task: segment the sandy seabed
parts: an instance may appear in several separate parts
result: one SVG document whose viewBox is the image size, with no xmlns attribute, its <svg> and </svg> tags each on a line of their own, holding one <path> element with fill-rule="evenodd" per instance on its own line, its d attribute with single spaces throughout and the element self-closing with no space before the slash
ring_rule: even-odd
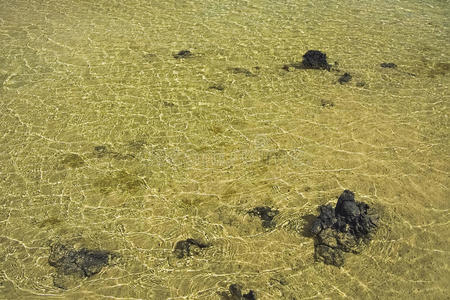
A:
<svg viewBox="0 0 450 300">
<path fill-rule="evenodd" d="M 0 299 L 215 299 L 233 283 L 240 284 L 245 292 L 253 290 L 259 299 L 448 299 L 449 265 L 449 76 L 449 5 L 444 1 L 233 1 L 29 1 L 1 1 L 0 15 Z M 380 225 L 374 238 L 359 255 L 347 255 L 344 267 L 338 268 L 314 261 L 314 241 L 304 230 L 320 205 L 334 203 L 345 188 L 354 191 L 357 200 L 366 202 L 380 213 Z M 56 269 L 49 265 L 50 245 L 63 242 L 74 247 L 111 251 L 117 256 L 95 276 L 71 281 L 64 290 L 54 285 Z M 302 54 L 311 49 L 323 51 L 334 70 L 309 70 L 283 67 L 302 60 Z M 176 242 L 190 238 L 211 246 L 179 259 L 173 252 Z M 278 210 L 273 227 L 263 227 L 260 219 L 246 212 L 262 205 Z M 351 80 L 340 85 L 339 80 L 344 73 L 351 74 Z M 382 68 L 380 63 L 395 63 L 397 68 Z M 189 50 L 190 55 L 176 55 L 182 50 Z"/>
</svg>

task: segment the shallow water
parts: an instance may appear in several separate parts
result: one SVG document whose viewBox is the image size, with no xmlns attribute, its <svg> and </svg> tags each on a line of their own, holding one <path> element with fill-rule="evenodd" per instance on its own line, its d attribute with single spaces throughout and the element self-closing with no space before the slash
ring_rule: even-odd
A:
<svg viewBox="0 0 450 300">
<path fill-rule="evenodd" d="M 4 1 L 0 3 L 0 225 L 0 298 L 5 299 L 219 299 L 217 293 L 235 282 L 255 291 L 259 299 L 448 299 L 450 235 L 449 225 L 449 55 L 449 5 L 446 1 L 235 1 Z M 304 234 L 309 215 L 316 215 L 318 205 L 334 202 L 344 189 L 354 190 L 356 197 L 379 210 L 382 222 L 376 236 L 360 255 L 348 255 L 342 269 L 313 262 L 314 240 Z M 65 290 L 53 286 L 54 268 L 48 264 L 49 245 L 57 241 L 84 247 L 114 251 L 119 256 L 99 274 L 75 282 Z M 320 49 L 340 71 L 282 70 L 283 65 L 299 61 L 308 49 Z M 176 242 L 191 237 L 213 245 L 190 258 L 179 259 L 172 253 Z M 261 204 L 279 209 L 275 228 L 263 229 L 261 221 L 245 212 Z M 172 55 L 186 48 L 194 55 L 178 60 Z M 338 78 L 346 71 L 352 75 L 350 83 L 338 84 Z M 395 62 L 397 69 L 380 68 L 382 62 Z M 233 72 L 232 68 L 242 68 L 251 73 Z"/>
</svg>

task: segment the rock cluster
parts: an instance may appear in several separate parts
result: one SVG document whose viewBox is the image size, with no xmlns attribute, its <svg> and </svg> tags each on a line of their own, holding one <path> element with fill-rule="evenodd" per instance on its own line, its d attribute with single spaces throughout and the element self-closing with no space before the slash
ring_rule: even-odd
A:
<svg viewBox="0 0 450 300">
<path fill-rule="evenodd" d="M 338 266 L 344 265 L 344 252 L 358 253 L 361 242 L 370 240 L 372 234 L 376 231 L 378 222 L 378 217 L 375 213 L 366 203 L 355 201 L 353 191 L 346 190 L 340 195 L 335 209 L 330 205 L 324 205 L 320 207 L 320 214 L 312 225 L 311 232 L 315 237 L 315 258 L 327 264 Z"/>
</svg>

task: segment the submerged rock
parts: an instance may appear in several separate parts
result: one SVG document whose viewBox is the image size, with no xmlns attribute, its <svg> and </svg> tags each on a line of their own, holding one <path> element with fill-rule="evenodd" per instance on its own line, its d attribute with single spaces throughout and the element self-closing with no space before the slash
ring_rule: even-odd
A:
<svg viewBox="0 0 450 300">
<path fill-rule="evenodd" d="M 321 99 L 320 102 L 321 106 L 325 108 L 327 108 L 334 107 L 335 105 L 333 101 L 328 99 Z"/>
<path fill-rule="evenodd" d="M 378 222 L 378 216 L 366 203 L 355 201 L 353 192 L 346 190 L 340 195 L 335 209 L 330 205 L 324 205 L 319 208 L 320 214 L 314 222 L 311 228 L 311 232 L 315 237 L 315 256 L 316 260 L 320 260 L 327 264 L 338 266 L 344 265 L 344 252 L 358 253 L 361 242 L 369 242 L 372 234 L 376 231 Z"/>
<path fill-rule="evenodd" d="M 200 249 L 206 248 L 210 246 L 211 245 L 205 244 L 192 238 L 188 238 L 188 239 L 180 241 L 177 242 L 175 246 L 174 252 L 177 257 L 178 258 L 182 258 L 186 256 L 190 256 L 191 254 L 191 246 L 194 246 Z"/>
<path fill-rule="evenodd" d="M 288 72 L 292 70 L 294 67 L 293 68 L 292 64 L 284 64 L 282 68 L 284 70 Z"/>
<path fill-rule="evenodd" d="M 265 228 L 270 228 L 275 227 L 275 223 L 272 219 L 280 212 L 277 210 L 271 210 L 273 209 L 267 206 L 262 206 L 260 207 L 256 207 L 248 212 L 248 214 L 252 215 L 257 216 L 263 221 L 261 225 Z"/>
<path fill-rule="evenodd" d="M 352 76 L 348 73 L 344 73 L 338 80 L 339 83 L 342 84 L 349 82 L 352 78 Z"/>
<path fill-rule="evenodd" d="M 100 272 L 103 267 L 108 265 L 108 263 L 112 255 L 112 253 L 108 251 L 98 250 L 92 250 L 84 248 L 77 250 L 69 246 L 58 243 L 51 246 L 49 259 L 48 260 L 49 264 L 57 269 L 57 271 L 65 275 L 79 274 L 82 277 L 89 277 Z"/>
<path fill-rule="evenodd" d="M 182 50 L 180 51 L 176 54 L 172 55 L 174 56 L 174 58 L 178 59 L 190 57 L 193 55 L 191 51 L 187 50 Z"/>
<path fill-rule="evenodd" d="M 81 156 L 77 154 L 73 153 L 70 153 L 65 156 L 61 163 L 62 166 L 66 167 L 75 168 L 73 169 L 78 168 L 84 165 L 85 163 L 85 162 Z"/>
<path fill-rule="evenodd" d="M 220 292 L 218 293 L 221 299 L 222 300 L 256 300 L 256 296 L 254 291 L 250 290 L 247 294 L 242 294 L 242 288 L 243 287 L 238 284 L 233 284 L 229 286 L 229 292 Z"/>
<path fill-rule="evenodd" d="M 252 72 L 247 69 L 238 67 L 231 67 L 233 68 L 228 68 L 228 70 L 235 74 L 244 74 L 246 76 L 251 77 L 255 76 Z"/>
<path fill-rule="evenodd" d="M 157 59 L 157 55 L 152 53 L 147 53 L 142 56 L 142 57 L 149 62 L 152 62 L 156 60 Z"/>
<path fill-rule="evenodd" d="M 93 153 L 95 157 L 100 158 L 107 157 L 105 156 L 111 157 L 115 159 L 121 160 L 132 159 L 136 157 L 132 154 L 124 154 L 113 151 L 112 151 L 105 145 L 100 145 L 94 147 Z"/>
<path fill-rule="evenodd" d="M 105 156 L 105 155 L 109 153 L 109 150 L 107 146 L 105 145 L 98 145 L 100 146 L 95 146 L 93 151 L 95 156 L 99 158 L 101 158 Z"/>
<path fill-rule="evenodd" d="M 395 68 L 398 66 L 394 63 L 389 63 L 383 62 L 385 63 L 381 63 L 380 66 L 383 68 Z"/>
<path fill-rule="evenodd" d="M 85 278 L 90 277 L 100 272 L 102 268 L 108 265 L 110 260 L 115 255 L 111 252 L 102 250 L 94 250 L 83 248 L 79 250 L 75 250 L 73 247 L 59 243 L 54 243 L 50 249 L 50 255 L 48 259 L 48 264 L 56 268 L 58 274 L 54 282 L 57 287 L 66 288 L 59 283 L 65 281 L 60 278 L 67 275 L 72 275 L 79 278 Z"/>
<path fill-rule="evenodd" d="M 225 89 L 224 85 L 220 84 L 212 84 L 214 85 L 210 85 L 209 88 L 210 89 L 212 89 L 222 91 Z"/>
</svg>

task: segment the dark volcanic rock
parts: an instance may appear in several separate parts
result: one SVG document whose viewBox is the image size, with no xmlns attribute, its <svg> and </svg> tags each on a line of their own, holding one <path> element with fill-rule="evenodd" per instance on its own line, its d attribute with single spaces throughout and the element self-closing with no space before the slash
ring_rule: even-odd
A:
<svg viewBox="0 0 450 300">
<path fill-rule="evenodd" d="M 352 76 L 348 73 L 344 73 L 338 80 L 339 83 L 342 84 L 349 82 L 352 78 Z"/>
<path fill-rule="evenodd" d="M 172 55 L 174 56 L 174 58 L 178 59 L 190 57 L 193 55 L 191 51 L 187 50 L 182 50 L 180 51 L 176 54 Z"/>
<path fill-rule="evenodd" d="M 247 294 L 242 294 L 242 287 L 238 284 L 233 284 L 229 286 L 229 293 L 225 292 L 222 292 L 218 293 L 221 299 L 222 300 L 256 300 L 256 296 L 254 292 L 255 291 L 250 290 Z"/>
<path fill-rule="evenodd" d="M 257 216 L 263 221 L 262 226 L 266 228 L 271 228 L 276 226 L 275 222 L 273 222 L 273 218 L 280 212 L 277 210 L 271 210 L 273 209 L 267 206 L 263 206 L 261 207 L 256 207 L 248 212 L 248 214 L 252 215 Z"/>
<path fill-rule="evenodd" d="M 321 69 L 330 70 L 331 66 L 327 63 L 326 54 L 320 51 L 316 50 L 308 50 L 303 56 L 301 67 L 305 69 Z"/>
<path fill-rule="evenodd" d="M 175 246 L 174 252 L 177 257 L 178 258 L 182 258 L 186 256 L 190 256 L 191 254 L 191 246 L 194 246 L 200 249 L 206 248 L 210 246 L 208 245 L 191 238 L 188 238 L 188 239 L 180 241 L 177 242 Z"/>
<path fill-rule="evenodd" d="M 324 229 L 333 226 L 331 225 L 337 221 L 335 217 L 335 212 L 331 205 L 324 205 L 319 207 L 320 213 L 319 217 L 316 219 L 312 226 L 311 231 L 313 235 L 317 235 L 318 234 Z"/>
<path fill-rule="evenodd" d="M 342 266 L 344 262 L 344 252 L 358 253 L 361 242 L 367 242 L 371 239 L 371 235 L 376 231 L 378 222 L 378 217 L 370 207 L 366 203 L 355 201 L 353 192 L 346 190 L 340 195 L 335 209 L 330 205 L 324 205 L 319 207 L 320 213 L 311 228 L 311 232 L 315 237 L 315 256 L 316 260 L 320 260 L 327 264 L 338 266 Z"/>
<path fill-rule="evenodd" d="M 283 65 L 282 69 L 289 72 L 293 69 L 321 69 L 330 71 L 332 66 L 328 63 L 326 58 L 326 54 L 320 51 L 316 50 L 308 50 L 303 56 L 302 62 L 295 62 L 288 64 Z M 337 66 L 337 61 L 336 64 Z"/>
<path fill-rule="evenodd" d="M 394 63 L 384 63 L 386 62 L 382 63 L 379 65 L 383 68 L 395 68 L 398 66 Z"/>
</svg>

